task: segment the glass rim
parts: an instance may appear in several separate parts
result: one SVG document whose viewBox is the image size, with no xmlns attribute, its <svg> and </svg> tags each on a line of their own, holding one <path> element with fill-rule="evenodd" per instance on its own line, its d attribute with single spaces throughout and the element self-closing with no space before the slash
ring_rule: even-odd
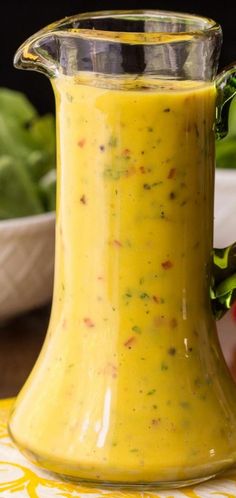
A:
<svg viewBox="0 0 236 498">
<path fill-rule="evenodd" d="M 221 34 L 221 27 L 219 23 L 210 18 L 189 13 L 168 10 L 148 9 L 133 9 L 129 10 L 105 10 L 86 12 L 66 17 L 47 26 L 35 35 L 53 33 L 59 35 L 78 37 L 96 40 L 123 43 L 151 44 L 160 43 L 166 43 L 172 41 L 186 41 L 196 37 L 206 37 L 214 35 Z M 189 22 L 193 27 L 189 29 L 178 31 L 166 31 L 156 30 L 139 32 L 135 32 L 120 30 L 101 29 L 73 27 L 73 23 L 77 21 L 102 19 L 111 18 L 132 21 L 132 17 L 136 20 L 138 18 L 149 21 L 167 23 L 176 19 L 176 22 Z"/>
</svg>

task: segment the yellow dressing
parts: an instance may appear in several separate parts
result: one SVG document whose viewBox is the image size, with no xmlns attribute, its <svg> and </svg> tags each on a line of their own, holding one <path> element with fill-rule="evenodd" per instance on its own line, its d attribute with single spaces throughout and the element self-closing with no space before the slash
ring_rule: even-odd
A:
<svg viewBox="0 0 236 498">
<path fill-rule="evenodd" d="M 51 470 L 82 479 L 129 483 L 185 481 L 215 474 L 236 460 L 236 392 L 219 348 L 209 300 L 210 273 L 212 242 L 215 94 L 215 85 L 200 82 L 109 79 L 87 75 L 83 77 L 61 76 L 52 81 L 56 97 L 58 124 L 58 195 L 56 241 L 56 268 L 52 315 L 46 341 L 36 365 L 16 403 L 10 422 L 10 430 L 16 442 L 29 457 Z"/>
</svg>

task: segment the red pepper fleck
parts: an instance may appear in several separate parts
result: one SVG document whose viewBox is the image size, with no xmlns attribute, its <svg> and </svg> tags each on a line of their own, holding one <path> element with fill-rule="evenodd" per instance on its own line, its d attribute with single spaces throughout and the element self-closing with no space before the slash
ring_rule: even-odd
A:
<svg viewBox="0 0 236 498">
<path fill-rule="evenodd" d="M 176 328 L 178 324 L 177 320 L 175 319 L 177 318 L 172 318 L 170 321 L 170 327 L 172 328 Z"/>
<path fill-rule="evenodd" d="M 128 348 L 129 349 L 131 349 L 133 344 L 136 342 L 137 338 L 135 336 L 131 336 L 128 340 L 124 342 L 124 346 Z"/>
<path fill-rule="evenodd" d="M 90 318 L 86 317 L 87 318 L 83 318 L 85 319 L 83 320 L 86 326 L 90 328 L 94 327 L 95 325 L 94 323 Z"/>
<path fill-rule="evenodd" d="M 151 424 L 156 426 L 159 425 L 159 424 L 161 420 L 160 418 L 156 419 L 152 419 L 151 421 Z"/>
<path fill-rule="evenodd" d="M 144 174 L 151 172 L 151 168 L 143 167 L 145 166 L 140 166 L 139 168 L 141 173 Z"/>
<path fill-rule="evenodd" d="M 83 148 L 86 142 L 86 139 L 84 138 L 82 139 L 80 139 L 77 143 L 78 146 L 82 148 Z"/>
<path fill-rule="evenodd" d="M 161 265 L 165 270 L 169 269 L 173 267 L 173 263 L 169 260 L 167 260 L 163 262 L 162 261 Z"/>
<path fill-rule="evenodd" d="M 171 179 L 175 176 L 176 170 L 176 168 L 171 168 L 169 171 L 167 178 L 170 179 Z"/>
<path fill-rule="evenodd" d="M 103 373 L 112 377 L 113 378 L 117 378 L 117 375 L 118 371 L 117 366 L 109 362 L 104 368 Z"/>
<path fill-rule="evenodd" d="M 113 243 L 114 246 L 117 247 L 122 247 L 122 243 L 120 241 L 116 240 L 114 240 Z"/>
<path fill-rule="evenodd" d="M 122 153 L 123 155 L 127 157 L 130 156 L 130 149 L 126 148 L 122 151 Z"/>
<path fill-rule="evenodd" d="M 160 298 L 154 295 L 155 296 L 152 296 L 154 302 L 156 303 L 160 303 Z"/>
<path fill-rule="evenodd" d="M 85 205 L 86 203 L 87 205 L 87 201 L 85 195 L 82 195 L 80 199 L 80 202 Z"/>
<path fill-rule="evenodd" d="M 136 169 L 135 167 L 132 167 L 128 168 L 125 172 L 125 176 L 127 177 L 131 176 L 136 173 Z"/>
</svg>

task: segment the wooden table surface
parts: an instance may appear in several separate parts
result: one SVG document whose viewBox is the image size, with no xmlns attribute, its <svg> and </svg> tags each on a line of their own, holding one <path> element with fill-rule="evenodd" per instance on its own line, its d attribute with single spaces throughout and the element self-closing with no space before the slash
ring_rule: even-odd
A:
<svg viewBox="0 0 236 498">
<path fill-rule="evenodd" d="M 41 348 L 47 329 L 48 322 L 50 314 L 50 305 L 18 317 L 12 320 L 0 325 L 0 398 L 15 396 L 19 391 L 25 381 L 33 366 Z"/>
</svg>

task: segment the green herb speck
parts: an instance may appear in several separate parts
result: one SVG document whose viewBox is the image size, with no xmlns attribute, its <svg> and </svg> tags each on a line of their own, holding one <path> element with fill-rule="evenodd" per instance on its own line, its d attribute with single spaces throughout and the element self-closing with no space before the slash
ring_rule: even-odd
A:
<svg viewBox="0 0 236 498">
<path fill-rule="evenodd" d="M 148 396 L 152 395 L 156 393 L 156 389 L 153 389 L 147 392 L 147 394 Z"/>
<path fill-rule="evenodd" d="M 105 168 L 103 173 L 105 178 L 109 178 L 113 180 L 117 180 L 120 179 L 121 175 L 121 172 L 112 168 Z"/>
<path fill-rule="evenodd" d="M 161 370 L 164 371 L 168 370 L 168 365 L 164 362 L 162 362 L 161 365 Z"/>
<path fill-rule="evenodd" d="M 138 326 L 136 325 L 132 327 L 132 331 L 134 331 L 136 333 L 141 334 L 141 328 Z"/>
<path fill-rule="evenodd" d="M 70 93 L 66 92 L 66 96 L 68 101 L 71 102 L 75 99 L 74 98 Z"/>
<path fill-rule="evenodd" d="M 145 292 L 144 292 L 140 294 L 140 298 L 143 299 L 148 299 L 151 297 Z"/>
<path fill-rule="evenodd" d="M 115 136 L 111 136 L 108 142 L 108 145 L 111 147 L 116 147 L 117 145 L 117 138 Z"/>
<path fill-rule="evenodd" d="M 132 293 L 129 291 L 128 291 L 125 293 L 125 297 L 131 298 L 132 297 Z"/>
<path fill-rule="evenodd" d="M 182 408 L 187 409 L 191 408 L 190 407 L 190 403 L 186 401 L 181 401 L 179 404 Z"/>
<path fill-rule="evenodd" d="M 151 185 L 147 183 L 145 183 L 144 185 L 143 183 L 143 188 L 146 190 L 150 190 L 151 189 Z"/>
</svg>

